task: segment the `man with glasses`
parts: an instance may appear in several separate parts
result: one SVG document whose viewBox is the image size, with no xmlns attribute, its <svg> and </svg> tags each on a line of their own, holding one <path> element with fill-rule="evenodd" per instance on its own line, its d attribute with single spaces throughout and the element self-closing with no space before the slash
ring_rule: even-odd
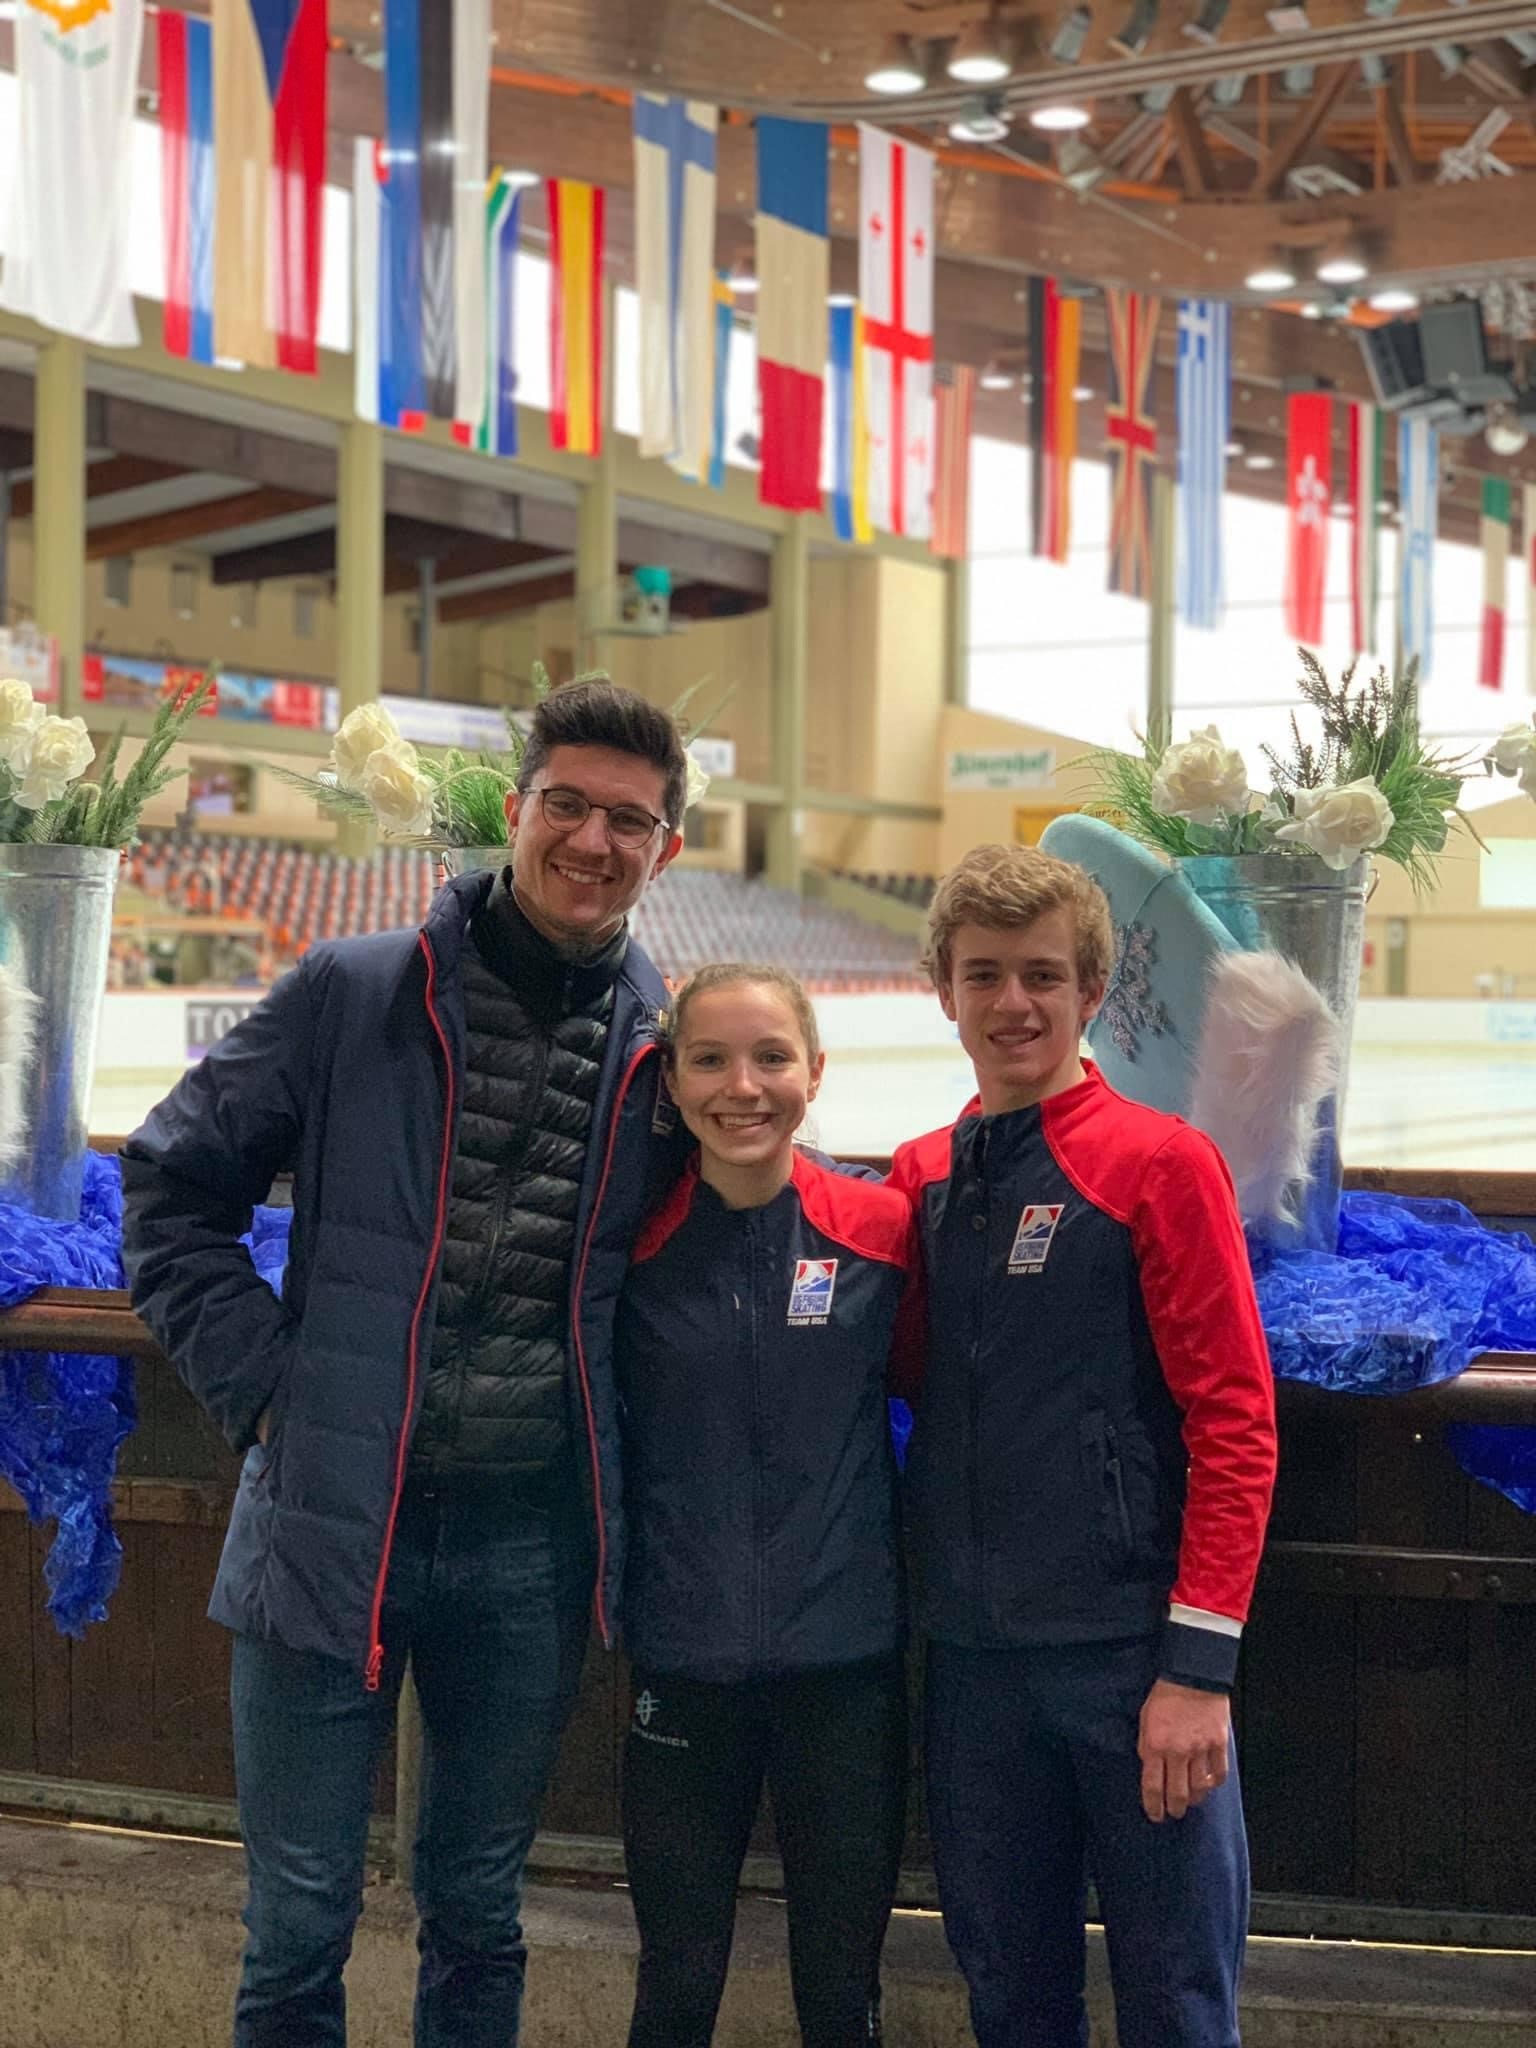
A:
<svg viewBox="0 0 1536 2048">
<path fill-rule="evenodd" d="M 360 1908 L 374 1777 L 409 1656 L 426 1732 L 415 1872 L 422 1952 L 414 2023 L 417 2048 L 511 2048 L 518 2036 L 525 1957 L 519 1914 L 523 1866 L 583 1657 L 589 1608 L 609 1640 L 622 1559 L 610 1342 L 613 1306 L 651 1186 L 671 1176 L 668 1105 L 630 1081 L 666 998 L 659 975 L 628 936 L 627 915 L 679 850 L 688 765 L 674 720 L 609 682 L 556 690 L 539 706 L 508 813 L 509 865 L 449 881 L 421 928 L 319 945 L 156 1109 L 124 1149 L 125 1250 L 136 1306 L 245 1464 L 210 1612 L 235 1632 L 232 1702 L 241 1821 L 249 1862 L 248 1940 L 235 2010 L 236 2048 L 340 2048 L 347 2035 L 342 1975 Z M 276 1172 L 294 1170 L 294 1221 L 282 1300 L 267 1290 L 240 1239 Z"/>
</svg>

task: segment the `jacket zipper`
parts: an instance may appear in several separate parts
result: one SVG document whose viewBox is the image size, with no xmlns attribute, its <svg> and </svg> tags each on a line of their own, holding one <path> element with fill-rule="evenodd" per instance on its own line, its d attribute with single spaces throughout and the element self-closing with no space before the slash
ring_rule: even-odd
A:
<svg viewBox="0 0 1536 2048">
<path fill-rule="evenodd" d="M 1134 1552 L 1133 1536 L 1117 1433 L 1113 1425 L 1105 1421 L 1105 1472 L 1113 1492 L 1126 1564 L 1130 1565 Z"/>
<path fill-rule="evenodd" d="M 420 1327 L 441 1250 L 446 1219 L 456 1088 L 453 1060 L 435 1003 L 435 960 L 424 932 L 418 939 L 426 964 L 425 1008 L 443 1056 L 445 1075 L 445 1111 L 433 1235 L 410 1327 L 408 1343 L 406 1398 L 397 1444 L 395 1480 L 371 1607 L 369 1645 L 365 1671 L 365 1687 L 370 1692 L 379 1690 L 384 1655 L 380 1634 L 383 1598 L 406 1471 L 410 1419 L 414 1408 L 418 1369 L 418 1351 Z"/>
<path fill-rule="evenodd" d="M 988 1131 L 984 1120 L 976 1137 L 975 1168 L 979 1200 L 989 1228 L 982 1232 L 971 1360 L 970 1413 L 970 1502 L 974 1600 L 978 1632 L 985 1633 L 987 1619 L 985 1599 L 980 1467 L 981 1413 L 981 1373 L 980 1356 L 984 1329 L 987 1286 L 987 1265 L 990 1234 L 985 1174 Z"/>
<path fill-rule="evenodd" d="M 581 1251 L 571 1295 L 571 1327 L 586 1420 L 593 1485 L 593 1500 L 598 1548 L 594 1602 L 599 1631 L 605 1646 L 611 1649 L 613 1640 L 605 1606 L 606 1534 L 602 1503 L 600 1457 L 581 1327 L 581 1302 L 592 1243 L 611 1173 L 621 1114 L 632 1079 L 653 1048 L 644 1044 L 635 1052 L 619 1083 L 611 1119 L 604 1162 Z"/>
<path fill-rule="evenodd" d="M 758 1303 L 758 1250 L 755 1220 L 749 1214 L 745 1220 L 749 1369 L 753 1443 L 754 1519 L 753 1628 L 757 1662 L 762 1663 L 767 1653 L 764 1594 L 766 1537 L 764 1504 L 766 1489 L 764 1454 Z"/>
</svg>

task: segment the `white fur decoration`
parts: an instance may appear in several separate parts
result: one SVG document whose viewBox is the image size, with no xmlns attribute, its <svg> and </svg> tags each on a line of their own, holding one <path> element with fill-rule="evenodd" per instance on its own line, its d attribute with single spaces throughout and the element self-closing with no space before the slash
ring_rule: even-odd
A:
<svg viewBox="0 0 1536 2048">
<path fill-rule="evenodd" d="M 12 971 L 0 963 L 0 1172 L 8 1172 L 21 1158 L 27 1133 L 23 1108 L 22 1079 L 33 1049 L 35 1016 L 39 1000 Z"/>
<path fill-rule="evenodd" d="M 1216 1141 L 1232 1173 L 1244 1222 L 1286 1224 L 1309 1177 L 1309 1161 L 1320 1103 L 1337 1081 L 1340 1063 L 1339 1026 L 1330 1005 L 1299 967 L 1277 953 L 1237 951 L 1223 955 L 1213 968 L 1195 1061 L 1189 1120 Z"/>
</svg>

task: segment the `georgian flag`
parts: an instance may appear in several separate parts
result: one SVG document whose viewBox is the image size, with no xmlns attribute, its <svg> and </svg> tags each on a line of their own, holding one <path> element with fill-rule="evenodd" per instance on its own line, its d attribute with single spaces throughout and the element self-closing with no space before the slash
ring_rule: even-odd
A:
<svg viewBox="0 0 1536 2048">
<path fill-rule="evenodd" d="M 931 529 L 933 442 L 934 156 L 863 123 L 860 127 L 860 301 L 863 312 L 870 475 L 870 516 L 877 527 L 894 534 L 927 539 Z"/>
</svg>

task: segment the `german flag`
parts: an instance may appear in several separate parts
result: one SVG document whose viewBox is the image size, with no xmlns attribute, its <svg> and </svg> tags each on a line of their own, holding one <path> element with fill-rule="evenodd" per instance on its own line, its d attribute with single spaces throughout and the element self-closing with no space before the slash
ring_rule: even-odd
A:
<svg viewBox="0 0 1536 2048">
<path fill-rule="evenodd" d="M 1031 482 L 1031 553 L 1064 564 L 1068 558 L 1071 526 L 1071 472 L 1077 444 L 1076 397 L 1080 357 L 1081 301 L 1061 293 L 1054 279 L 1036 277 L 1029 285 L 1030 402 L 1032 457 Z"/>
</svg>

